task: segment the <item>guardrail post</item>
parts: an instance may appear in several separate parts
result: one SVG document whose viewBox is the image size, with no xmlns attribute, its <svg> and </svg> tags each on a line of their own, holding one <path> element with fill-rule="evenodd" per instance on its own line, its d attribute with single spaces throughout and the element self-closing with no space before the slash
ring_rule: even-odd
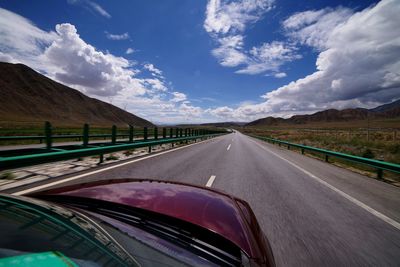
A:
<svg viewBox="0 0 400 267">
<path fill-rule="evenodd" d="M 52 127 L 50 122 L 46 121 L 45 124 L 45 134 L 46 148 L 47 150 L 51 150 L 52 146 Z"/>
<path fill-rule="evenodd" d="M 89 125 L 86 123 L 85 122 L 83 129 L 83 146 L 86 147 L 88 146 L 89 140 Z"/>
<path fill-rule="evenodd" d="M 147 127 L 144 127 L 143 132 L 143 138 L 146 142 L 147 141 L 148 135 L 148 131 Z"/>
<path fill-rule="evenodd" d="M 149 140 L 148 139 L 148 130 L 146 126 L 145 128 L 146 136 L 145 141 Z M 151 153 L 152 149 L 151 145 L 149 145 L 148 148 L 148 153 Z"/>
<path fill-rule="evenodd" d="M 158 138 L 158 129 L 156 126 L 154 129 L 154 139 L 157 140 Z"/>
<path fill-rule="evenodd" d="M 112 144 L 114 144 L 116 143 L 116 139 L 117 129 L 116 125 L 113 125 L 112 128 L 112 142 L 111 140 Z"/>
<path fill-rule="evenodd" d="M 163 128 L 163 139 L 166 139 L 166 128 Z"/>
<path fill-rule="evenodd" d="M 188 135 L 188 130 L 189 129 L 185 128 L 185 133 L 184 134 L 186 138 Z"/>
<path fill-rule="evenodd" d="M 179 133 L 180 137 L 183 137 L 183 130 L 184 129 L 180 128 L 180 135 Z"/>
<path fill-rule="evenodd" d="M 383 170 L 381 169 L 377 169 L 377 179 L 382 180 L 383 178 Z"/>
<path fill-rule="evenodd" d="M 329 156 L 327 155 L 325 155 L 325 162 L 329 162 Z"/>
<path fill-rule="evenodd" d="M 179 130 L 180 129 L 176 128 L 175 133 L 175 137 L 178 138 L 179 136 Z"/>
<path fill-rule="evenodd" d="M 170 128 L 169 132 L 170 138 L 173 138 L 173 128 Z"/>
<path fill-rule="evenodd" d="M 99 160 L 98 164 L 100 164 L 104 162 L 104 155 L 102 154 L 100 154 Z"/>
<path fill-rule="evenodd" d="M 301 149 L 301 154 L 305 155 L 304 154 L 304 149 Z"/>
<path fill-rule="evenodd" d="M 134 137 L 134 127 L 131 125 L 129 125 L 129 143 L 133 143 Z"/>
</svg>

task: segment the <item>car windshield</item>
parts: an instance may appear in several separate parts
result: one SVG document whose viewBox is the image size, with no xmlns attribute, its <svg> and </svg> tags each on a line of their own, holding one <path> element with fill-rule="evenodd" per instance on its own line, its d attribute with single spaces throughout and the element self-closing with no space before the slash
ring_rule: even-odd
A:
<svg viewBox="0 0 400 267">
<path fill-rule="evenodd" d="M 0 198 L 0 258 L 42 252 L 55 251 L 63 254 L 69 258 L 79 266 L 139 266 L 138 262 L 108 234 L 78 214 L 55 205 L 50 205 L 37 201 L 24 201 L 6 196 L 2 195 Z"/>
<path fill-rule="evenodd" d="M 182 238 L 182 234 L 177 231 L 156 223 L 145 223 L 141 220 L 142 227 L 131 227 L 135 217 L 126 213 L 119 213 L 117 209 L 112 210 L 106 207 L 99 209 L 84 207 L 83 203 L 67 201 L 70 208 L 35 199 L 16 198 L 0 194 L 0 254 L 0 258 L 4 258 L 22 255 L 32 255 L 32 253 L 55 252 L 61 254 L 79 266 L 147 266 L 228 265 L 234 266 L 240 264 L 238 257 L 246 257 L 235 252 L 236 257 L 196 239 L 187 237 Z M 171 238 L 180 242 L 171 242 Z"/>
</svg>

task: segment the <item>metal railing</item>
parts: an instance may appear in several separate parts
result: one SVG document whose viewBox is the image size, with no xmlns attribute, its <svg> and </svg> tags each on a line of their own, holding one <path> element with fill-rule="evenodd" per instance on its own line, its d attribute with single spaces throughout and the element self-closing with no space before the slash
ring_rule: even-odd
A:
<svg viewBox="0 0 400 267">
<path fill-rule="evenodd" d="M 129 128 L 128 140 L 117 140 L 117 126 L 112 126 L 111 142 L 103 143 L 90 143 L 89 125 L 85 124 L 83 128 L 82 140 L 82 144 L 76 145 L 53 146 L 53 140 L 52 129 L 50 123 L 46 122 L 45 127 L 45 147 L 41 148 L 35 148 L 8 150 L 0 151 L 0 171 L 3 170 L 28 166 L 39 164 L 59 161 L 90 156 L 95 156 L 99 155 L 99 163 L 103 162 L 105 154 L 139 148 L 148 147 L 150 153 L 153 146 L 171 143 L 171 144 L 191 141 L 193 140 L 209 138 L 228 133 L 227 131 L 223 130 L 197 129 L 185 128 L 187 129 L 177 128 L 163 128 L 160 136 L 158 127 L 152 128 L 152 133 L 150 136 L 148 127 L 143 127 L 143 139 L 139 140 L 134 139 L 135 134 L 132 125 Z M 167 134 L 169 129 L 169 137 Z"/>
<path fill-rule="evenodd" d="M 135 137 L 139 137 L 143 136 L 143 129 L 134 128 L 133 126 L 130 126 L 127 133 L 120 133 L 114 132 L 114 125 L 111 129 L 112 133 L 106 134 L 89 134 L 89 125 L 87 124 L 84 125 L 82 134 L 72 133 L 74 134 L 53 134 L 53 129 L 50 123 L 46 122 L 44 129 L 44 135 L 35 135 L 13 136 L 0 136 L 0 141 L 16 141 L 35 140 L 39 140 L 42 144 L 44 140 L 47 143 L 50 139 L 52 143 L 55 139 L 76 139 L 80 141 L 85 138 L 100 139 L 108 139 L 119 138 L 127 138 L 131 136 Z"/>
<path fill-rule="evenodd" d="M 334 157 L 345 160 L 365 165 L 375 168 L 377 171 L 377 179 L 383 179 L 383 170 L 388 171 L 396 173 L 400 173 L 400 165 L 398 164 L 382 161 L 356 156 L 338 152 L 327 150 L 309 146 L 292 143 L 276 139 L 265 137 L 253 135 L 249 135 L 249 136 L 265 141 L 269 142 L 273 144 L 278 144 L 279 146 L 284 145 L 289 149 L 292 147 L 300 149 L 303 155 L 306 151 L 315 152 L 321 154 L 325 156 L 325 161 L 329 163 L 329 157 Z"/>
</svg>

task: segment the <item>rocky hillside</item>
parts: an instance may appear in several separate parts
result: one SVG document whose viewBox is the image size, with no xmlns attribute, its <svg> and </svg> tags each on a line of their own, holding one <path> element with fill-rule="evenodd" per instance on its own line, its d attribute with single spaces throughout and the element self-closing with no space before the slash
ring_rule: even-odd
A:
<svg viewBox="0 0 400 267">
<path fill-rule="evenodd" d="M 27 123 L 43 123 L 43 121 L 48 121 L 61 125 L 80 125 L 84 123 L 100 126 L 108 126 L 115 124 L 120 126 L 129 124 L 137 126 L 152 126 L 152 123 L 110 104 L 87 96 L 77 90 L 66 86 L 52 80 L 22 64 L 0 63 L 0 122 L 12 124 Z"/>
</svg>

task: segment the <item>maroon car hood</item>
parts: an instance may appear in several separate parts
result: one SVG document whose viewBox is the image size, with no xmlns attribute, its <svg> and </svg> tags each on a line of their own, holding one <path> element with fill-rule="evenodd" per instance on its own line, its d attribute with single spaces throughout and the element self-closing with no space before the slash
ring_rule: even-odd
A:
<svg viewBox="0 0 400 267">
<path fill-rule="evenodd" d="M 144 181 L 140 180 L 121 183 L 114 183 L 86 186 L 63 188 L 53 191 L 45 192 L 45 194 L 53 194 L 97 199 L 127 205 L 148 210 L 180 219 L 195 224 L 212 231 L 222 236 L 231 241 L 252 257 L 256 256 L 258 251 L 250 245 L 254 242 L 244 219 L 240 209 L 233 198 L 228 195 L 204 188 L 175 183 L 170 183 L 158 181 Z"/>
</svg>

